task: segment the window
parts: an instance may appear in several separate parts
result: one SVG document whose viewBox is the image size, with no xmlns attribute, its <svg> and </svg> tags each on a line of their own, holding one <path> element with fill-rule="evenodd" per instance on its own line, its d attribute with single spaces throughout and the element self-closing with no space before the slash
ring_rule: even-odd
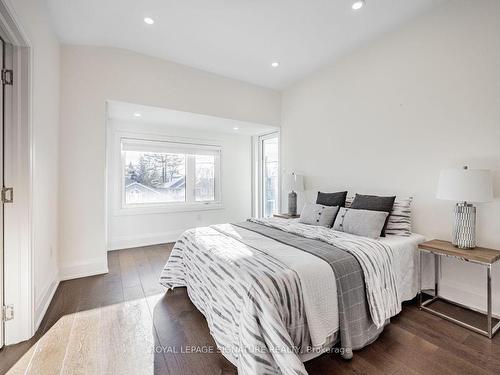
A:
<svg viewBox="0 0 500 375">
<path fill-rule="evenodd" d="M 213 201 L 215 198 L 215 155 L 195 155 L 195 172 L 196 176 L 195 189 L 195 201 Z"/>
<path fill-rule="evenodd" d="M 141 140 L 122 138 L 121 142 L 123 166 L 123 196 L 122 201 L 124 207 L 157 206 L 179 206 L 216 203 L 220 203 L 220 146 L 174 142 Z"/>
<path fill-rule="evenodd" d="M 279 160 L 279 136 L 276 132 L 268 135 L 259 137 L 259 160 L 260 194 L 260 208 L 261 216 L 266 217 L 270 217 L 275 213 L 279 213 L 280 207 L 280 195 Z"/>
<path fill-rule="evenodd" d="M 125 204 L 159 203 L 186 202 L 186 155 L 182 154 L 164 153 L 155 152 L 125 151 L 125 169 L 124 173 L 125 195 Z"/>
</svg>

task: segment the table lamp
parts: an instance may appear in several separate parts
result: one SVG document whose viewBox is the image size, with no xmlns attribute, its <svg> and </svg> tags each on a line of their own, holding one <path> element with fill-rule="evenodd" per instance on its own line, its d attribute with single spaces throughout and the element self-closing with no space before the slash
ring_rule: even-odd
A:
<svg viewBox="0 0 500 375">
<path fill-rule="evenodd" d="M 476 169 L 469 169 L 466 165 L 461 169 L 448 169 L 441 171 L 438 185 L 437 198 L 439 199 L 450 200 L 458 202 L 455 207 L 454 212 L 454 221 L 452 239 L 453 246 L 463 249 L 473 249 L 476 245 L 476 207 L 471 204 L 471 202 L 488 202 L 493 200 L 493 192 L 492 175 L 490 170 Z"/>
<path fill-rule="evenodd" d="M 304 191 L 304 180 L 302 175 L 299 175 L 294 172 L 287 175 L 285 179 L 286 186 L 288 191 L 291 191 L 288 195 L 288 214 L 292 216 L 297 215 L 297 191 Z"/>
</svg>

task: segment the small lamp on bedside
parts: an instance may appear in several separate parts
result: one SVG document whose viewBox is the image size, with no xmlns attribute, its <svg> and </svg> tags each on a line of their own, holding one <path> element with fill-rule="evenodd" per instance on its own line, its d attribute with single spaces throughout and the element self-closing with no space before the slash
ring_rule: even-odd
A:
<svg viewBox="0 0 500 375">
<path fill-rule="evenodd" d="M 302 175 L 299 175 L 294 172 L 290 174 L 286 175 L 285 182 L 287 190 L 291 192 L 288 195 L 288 214 L 292 216 L 297 214 L 297 192 L 304 191 L 304 180 Z"/>
<path fill-rule="evenodd" d="M 472 249 L 476 247 L 476 207 L 469 202 L 488 202 L 493 200 L 493 196 L 492 175 L 490 170 L 470 169 L 466 166 L 461 169 L 448 169 L 441 172 L 439 180 L 437 196 L 438 199 L 452 200 L 458 202 L 455 207 L 454 212 L 454 222 L 452 240 L 453 245 L 462 249 Z"/>
</svg>

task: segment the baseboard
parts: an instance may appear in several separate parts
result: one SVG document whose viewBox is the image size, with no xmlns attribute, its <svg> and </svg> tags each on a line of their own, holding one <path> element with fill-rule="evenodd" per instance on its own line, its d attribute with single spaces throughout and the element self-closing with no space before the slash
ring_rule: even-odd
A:
<svg viewBox="0 0 500 375">
<path fill-rule="evenodd" d="M 35 333 L 39 327 L 45 315 L 55 293 L 59 284 L 59 279 L 56 277 L 48 286 L 42 294 L 40 301 L 35 308 Z"/>
<path fill-rule="evenodd" d="M 84 262 L 75 263 L 71 264 L 61 265 L 60 270 L 60 276 L 59 278 L 61 281 L 66 280 L 73 279 L 107 273 L 109 272 L 106 258 L 95 258 Z"/>
<path fill-rule="evenodd" d="M 155 245 L 172 242 L 176 241 L 184 231 L 182 230 L 175 230 L 177 231 L 163 232 L 164 233 L 145 234 L 130 236 L 117 237 L 113 239 L 111 239 L 108 246 L 108 250 L 115 250 L 138 247 Z"/>
<path fill-rule="evenodd" d="M 483 294 L 479 294 L 478 291 L 473 288 L 460 284 L 451 280 L 442 278 L 440 281 L 440 295 L 452 301 L 454 301 L 471 308 L 484 313 L 486 312 L 486 288 Z M 496 316 L 500 316 L 500 301 L 495 297 L 495 293 L 494 289 L 492 293 L 493 298 L 492 313 Z"/>
</svg>

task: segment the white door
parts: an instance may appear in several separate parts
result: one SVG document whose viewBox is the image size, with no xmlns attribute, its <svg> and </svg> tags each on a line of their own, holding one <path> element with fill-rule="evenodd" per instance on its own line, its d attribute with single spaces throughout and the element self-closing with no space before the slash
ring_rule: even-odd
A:
<svg viewBox="0 0 500 375">
<path fill-rule="evenodd" d="M 12 104 L 12 83 L 13 79 L 12 64 L 13 66 L 12 55 L 13 51 L 12 46 L 0 38 L 1 47 L 0 50 L 0 61 L 1 65 L 0 78 L 1 83 L 0 98 L 0 184 L 1 188 L 0 207 L 0 306 L 2 310 L 0 322 L 0 348 L 3 347 L 5 339 L 4 334 L 5 329 L 3 315 L 5 290 L 4 279 L 4 253 L 5 235 L 4 231 L 5 215 L 4 205 L 12 202 L 13 198 L 12 190 L 5 186 L 5 165 L 6 133 L 7 125 L 11 118 L 11 113 L 10 109 Z"/>
<path fill-rule="evenodd" d="M 4 295 L 4 204 L 3 200 L 4 174 L 4 101 L 3 81 L 2 83 L 2 90 L 0 90 L 0 120 L 1 124 L 0 133 L 0 181 L 2 189 L 2 192 L 0 208 L 0 308 L 2 309 L 0 315 L 0 349 L 4 344 L 4 321 L 3 317 Z M 0 55 L 1 66 L 3 72 L 4 64 L 4 42 L 0 37 L 1 42 Z"/>
</svg>

